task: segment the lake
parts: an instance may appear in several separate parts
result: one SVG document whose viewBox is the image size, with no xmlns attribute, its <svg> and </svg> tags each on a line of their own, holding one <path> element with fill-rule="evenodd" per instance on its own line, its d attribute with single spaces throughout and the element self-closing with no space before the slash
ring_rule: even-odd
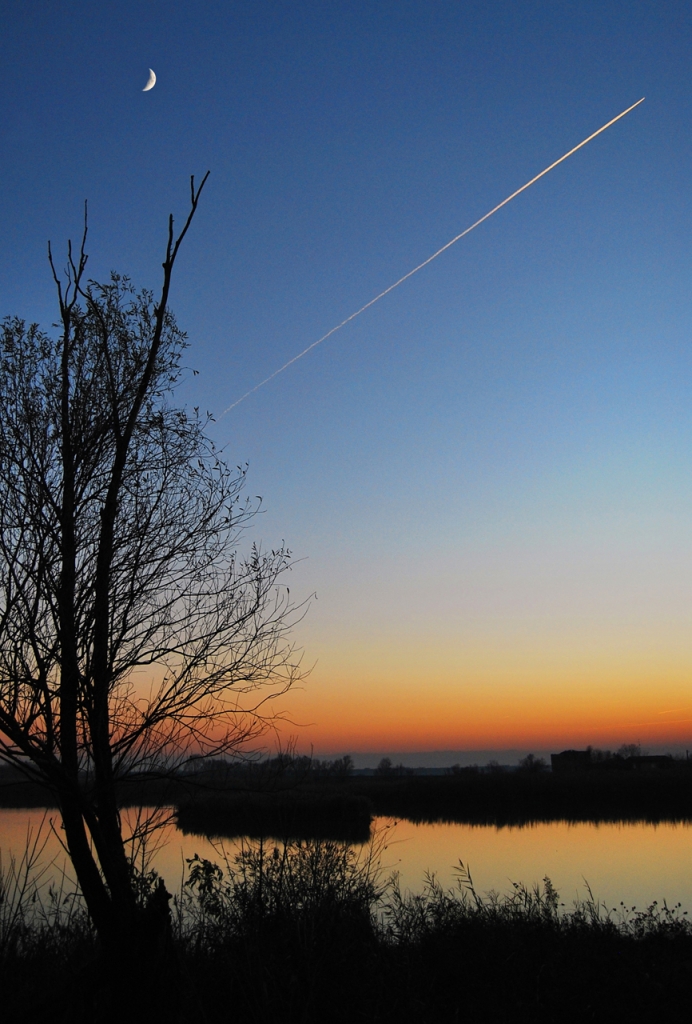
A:
<svg viewBox="0 0 692 1024">
<path fill-rule="evenodd" d="M 599 824 L 554 822 L 509 828 L 440 823 L 422 824 L 376 818 L 374 828 L 382 842 L 381 866 L 385 876 L 398 871 L 402 888 L 420 891 L 426 872 L 433 872 L 446 887 L 455 885 L 455 868 L 461 860 L 470 870 L 477 891 L 507 892 L 514 881 L 531 885 L 548 875 L 558 890 L 568 908 L 576 898 L 586 896 L 586 882 L 597 899 L 613 909 L 622 901 L 629 907 L 643 908 L 654 901 L 678 904 L 692 913 L 692 825 L 668 823 L 653 825 L 643 823 Z M 68 862 L 57 835 L 48 828 L 51 819 L 59 830 L 59 816 L 56 811 L 0 809 L 0 850 L 5 867 L 11 854 L 21 855 L 25 848 L 28 828 L 36 834 L 42 822 L 46 843 L 42 860 L 51 866 L 46 876 L 57 879 Z M 172 891 L 179 889 L 187 858 L 197 853 L 212 860 L 221 860 L 221 845 L 203 837 L 182 834 L 173 824 L 163 830 L 160 848 L 153 854 L 153 863 Z M 232 857 L 240 843 L 226 839 L 222 848 Z"/>
</svg>

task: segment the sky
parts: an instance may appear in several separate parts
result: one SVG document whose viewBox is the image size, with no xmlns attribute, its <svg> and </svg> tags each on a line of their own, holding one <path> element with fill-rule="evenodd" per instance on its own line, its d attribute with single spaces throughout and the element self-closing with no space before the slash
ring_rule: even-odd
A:
<svg viewBox="0 0 692 1024">
<path fill-rule="evenodd" d="M 285 540 L 295 556 L 291 592 L 311 607 L 294 634 L 310 673 L 285 702 L 284 740 L 321 755 L 367 752 L 544 750 L 641 742 L 651 749 L 692 747 L 692 580 L 690 200 L 691 13 L 685 2 L 383 0 L 174 2 L 6 0 L 0 20 L 4 51 L 0 70 L 0 312 L 49 325 L 57 318 L 45 242 L 58 250 L 80 233 L 84 199 L 89 200 L 89 272 L 101 280 L 114 268 L 145 288 L 159 286 L 168 213 L 185 216 L 190 176 L 212 172 L 176 269 L 170 305 L 189 336 L 191 368 L 179 399 L 215 413 L 212 433 L 232 464 L 249 463 L 248 493 L 262 496 L 264 510 L 250 538 L 271 546 Z M 389 296 L 225 415 L 226 407 L 642 95 L 644 103 Z M 150 67 L 158 75 L 155 89 L 143 93 Z"/>
</svg>

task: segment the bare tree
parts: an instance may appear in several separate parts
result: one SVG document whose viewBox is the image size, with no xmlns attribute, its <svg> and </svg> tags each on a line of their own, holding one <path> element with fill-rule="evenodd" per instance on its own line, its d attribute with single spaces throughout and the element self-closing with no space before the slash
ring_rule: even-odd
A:
<svg viewBox="0 0 692 1024">
<path fill-rule="evenodd" d="M 90 913 L 102 940 L 111 945 L 135 934 L 143 918 L 117 800 L 118 785 L 135 771 L 165 770 L 186 757 L 217 755 L 234 748 L 255 730 L 264 700 L 290 686 L 299 668 L 288 634 L 297 612 L 279 578 L 290 563 L 286 547 L 266 552 L 255 546 L 244 560 L 234 554 L 239 530 L 259 509 L 240 500 L 245 471 L 230 469 L 206 433 L 209 420 L 170 404 L 187 341 L 168 308 L 171 277 L 178 252 L 197 208 L 206 177 L 197 189 L 192 178 L 190 213 L 176 238 L 171 215 L 160 296 L 134 290 L 128 279 L 114 274 L 106 285 L 86 280 L 86 229 L 77 255 L 69 244 L 65 278 L 60 277 L 48 248 L 61 313 L 57 340 L 18 319 L 4 320 L 0 352 L 0 755 L 55 793 L 62 814 L 65 842 Z M 252 707 L 239 697 L 262 686 Z"/>
</svg>

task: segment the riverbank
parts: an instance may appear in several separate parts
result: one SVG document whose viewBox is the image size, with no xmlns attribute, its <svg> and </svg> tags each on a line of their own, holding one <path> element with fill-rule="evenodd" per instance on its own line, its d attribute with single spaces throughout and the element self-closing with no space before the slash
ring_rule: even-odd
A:
<svg viewBox="0 0 692 1024">
<path fill-rule="evenodd" d="M 646 773 L 615 771 L 578 774 L 463 772 L 453 776 L 355 777 L 336 782 L 299 781 L 262 792 L 229 788 L 197 792 L 181 799 L 176 809 L 182 831 L 229 838 L 241 835 L 307 838 L 327 837 L 362 842 L 367 835 L 368 816 L 402 818 L 419 824 L 440 822 L 505 827 L 555 821 L 604 823 L 619 822 L 692 822 L 692 772 L 686 769 Z"/>
<path fill-rule="evenodd" d="M 525 772 L 478 772 L 463 770 L 456 775 L 437 777 L 370 778 L 349 780 L 350 793 L 364 795 L 371 801 L 377 815 L 404 817 L 415 822 L 447 821 L 478 825 L 519 825 L 550 821 L 587 822 L 643 821 L 653 823 L 668 821 L 692 822 L 692 772 L 684 762 L 666 771 L 638 772 L 619 770 L 577 773 Z"/>
<path fill-rule="evenodd" d="M 606 823 L 613 822 L 692 822 L 692 772 L 690 762 L 674 762 L 665 770 L 638 771 L 618 769 L 578 772 L 461 770 L 445 776 L 398 775 L 357 775 L 288 771 L 281 772 L 217 769 L 164 778 L 136 775 L 119 785 L 120 806 L 174 806 L 182 831 L 229 838 L 246 835 L 256 837 L 329 838 L 361 843 L 367 839 L 370 820 L 376 817 L 404 818 L 417 823 L 450 822 L 475 825 L 512 826 L 554 821 Z M 24 807 L 55 806 L 49 794 L 33 783 L 24 782 L 5 771 L 0 773 L 0 807 Z"/>
</svg>

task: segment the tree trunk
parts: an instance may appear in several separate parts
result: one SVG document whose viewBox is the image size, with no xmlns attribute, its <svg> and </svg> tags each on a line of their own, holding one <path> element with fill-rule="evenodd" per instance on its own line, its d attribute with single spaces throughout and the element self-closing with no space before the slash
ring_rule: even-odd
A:
<svg viewBox="0 0 692 1024">
<path fill-rule="evenodd" d="M 112 902 L 96 863 L 89 843 L 79 802 L 76 797 L 63 791 L 59 796 L 61 810 L 67 846 L 84 899 L 100 938 L 107 942 L 114 931 L 114 923 L 112 909 Z"/>
</svg>

